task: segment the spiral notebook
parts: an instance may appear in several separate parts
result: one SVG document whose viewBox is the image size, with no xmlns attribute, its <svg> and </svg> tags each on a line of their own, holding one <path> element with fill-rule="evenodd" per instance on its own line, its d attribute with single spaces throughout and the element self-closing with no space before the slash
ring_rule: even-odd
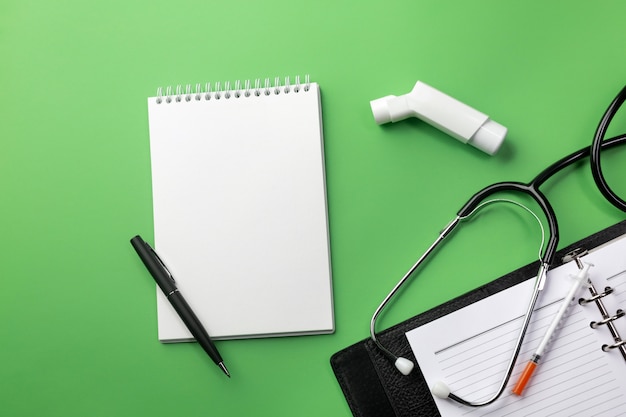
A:
<svg viewBox="0 0 626 417">
<path fill-rule="evenodd" d="M 326 196 L 322 118 L 319 85 L 306 79 L 302 84 L 297 76 L 294 83 L 290 79 L 204 85 L 159 89 L 157 96 L 148 99 L 149 125 L 151 157 L 155 248 L 174 276 L 179 288 L 211 336 L 217 339 L 332 333 L 334 329 L 331 271 Z M 165 342 L 191 340 L 191 335 L 161 292 L 157 288 L 158 338 Z"/>
<path fill-rule="evenodd" d="M 590 251 L 581 261 L 593 264 L 589 276 L 591 285 L 578 295 L 586 301 L 572 306 L 560 329 L 521 397 L 511 394 L 511 389 L 538 344 L 571 284 L 571 278 L 578 270 L 575 261 L 553 266 L 548 275 L 546 287 L 539 300 L 515 369 L 503 396 L 490 406 L 473 408 L 433 397 L 429 389 L 436 381 L 444 381 L 455 394 L 472 401 L 484 400 L 497 390 L 512 352 L 538 267 L 537 263 L 530 264 L 473 291 L 380 333 L 379 338 L 390 350 L 417 362 L 416 369 L 408 376 L 401 375 L 384 355 L 367 339 L 336 353 L 331 360 L 334 371 L 355 416 L 497 416 L 548 415 L 561 416 L 584 415 L 626 415 L 626 348 L 623 339 L 626 334 L 626 318 L 623 314 L 626 302 L 626 220 L 559 251 L 557 255 L 558 260 L 574 248 L 584 248 Z"/>
</svg>

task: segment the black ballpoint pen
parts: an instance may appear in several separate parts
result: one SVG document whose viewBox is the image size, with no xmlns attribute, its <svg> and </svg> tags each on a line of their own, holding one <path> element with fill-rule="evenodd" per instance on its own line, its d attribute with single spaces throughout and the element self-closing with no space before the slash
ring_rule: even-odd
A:
<svg viewBox="0 0 626 417">
<path fill-rule="evenodd" d="M 174 278 L 160 258 L 148 243 L 143 240 L 139 235 L 129 240 L 137 253 L 152 276 L 191 333 L 213 361 L 217 364 L 229 378 L 230 374 L 225 365 L 220 355 L 203 326 L 191 308 L 177 288 Z"/>
</svg>

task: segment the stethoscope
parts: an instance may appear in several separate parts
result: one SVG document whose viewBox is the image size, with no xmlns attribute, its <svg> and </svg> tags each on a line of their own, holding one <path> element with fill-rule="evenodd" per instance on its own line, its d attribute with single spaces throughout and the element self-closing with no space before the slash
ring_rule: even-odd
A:
<svg viewBox="0 0 626 417">
<path fill-rule="evenodd" d="M 594 181 L 605 198 L 618 209 L 626 212 L 626 201 L 620 198 L 608 185 L 603 175 L 600 160 L 600 150 L 615 147 L 626 142 L 626 133 L 606 140 L 605 135 L 611 120 L 626 99 L 626 87 L 624 87 L 612 102 L 604 114 L 595 133 L 591 146 L 579 150 L 568 155 L 549 166 L 528 183 L 514 182 L 499 182 L 486 187 L 474 194 L 458 212 L 456 216 L 440 233 L 437 238 L 397 283 L 376 309 L 370 323 L 370 332 L 372 341 L 394 364 L 403 375 L 409 375 L 414 366 L 413 361 L 396 355 L 383 346 L 376 336 L 376 321 L 383 310 L 400 289 L 426 259 L 459 224 L 486 205 L 493 202 L 506 201 L 525 207 L 510 200 L 498 199 L 486 200 L 493 195 L 505 191 L 522 193 L 528 195 L 538 204 L 546 218 L 549 234 L 547 241 L 540 251 L 540 265 L 536 276 L 532 294 L 517 339 L 515 348 L 507 366 L 507 370 L 497 391 L 488 399 L 478 402 L 468 401 L 452 393 L 445 383 L 439 381 L 433 389 L 433 394 L 441 398 L 448 398 L 467 406 L 478 407 L 493 403 L 501 396 L 511 376 L 538 298 L 544 286 L 547 272 L 554 259 L 559 239 L 557 218 L 551 205 L 539 187 L 558 172 L 584 158 L 589 156 Z"/>
</svg>

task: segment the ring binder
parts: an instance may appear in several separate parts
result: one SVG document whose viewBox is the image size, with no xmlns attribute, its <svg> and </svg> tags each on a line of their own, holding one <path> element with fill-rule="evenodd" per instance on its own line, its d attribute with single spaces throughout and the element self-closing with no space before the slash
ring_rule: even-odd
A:
<svg viewBox="0 0 626 417">
<path fill-rule="evenodd" d="M 430 329 L 428 334 L 446 333 L 446 341 L 458 342 L 454 332 L 444 331 L 461 327 L 468 323 L 494 315 L 494 311 L 472 306 L 479 303 L 483 308 L 489 300 L 507 293 L 522 294 L 514 289 L 535 275 L 538 267 L 537 261 L 514 271 L 485 285 L 382 331 L 379 336 L 385 344 L 404 356 L 416 360 L 417 366 L 411 376 L 401 375 L 368 337 L 335 353 L 331 358 L 331 366 L 353 415 L 362 417 L 464 415 L 467 409 L 453 407 L 441 410 L 431 392 L 427 378 L 439 365 L 433 365 L 439 352 L 434 350 L 446 346 L 426 339 L 420 341 L 429 356 L 417 356 L 410 345 L 407 333 L 426 328 Z M 596 406 L 610 407 L 609 403 L 623 406 L 623 382 L 618 385 L 615 379 L 603 381 L 601 373 L 607 372 L 617 376 L 620 381 L 626 380 L 621 367 L 626 359 L 626 343 L 619 336 L 614 343 L 623 356 L 616 352 L 604 353 L 600 348 L 596 332 L 603 333 L 608 326 L 597 331 L 589 328 L 589 322 L 599 315 L 595 307 L 580 307 L 573 309 L 575 326 L 568 327 L 574 340 L 567 340 L 568 348 L 563 351 L 554 350 L 543 374 L 536 375 L 551 379 L 531 396 L 521 398 L 510 395 L 503 398 L 501 403 L 494 403 L 491 415 L 503 415 L 505 406 L 507 414 L 526 415 L 546 415 L 548 407 L 556 415 L 573 415 L 583 401 L 591 410 Z M 622 254 L 626 253 L 626 220 L 559 250 L 555 256 L 558 260 L 552 268 L 561 283 L 565 282 L 570 270 L 555 271 L 571 261 L 561 258 L 581 246 L 589 249 L 589 262 L 595 264 L 594 278 L 600 289 L 610 285 L 614 289 L 600 309 L 606 304 L 612 310 L 625 307 L 626 293 L 626 259 Z M 459 310 L 472 307 L 475 314 L 466 315 L 462 325 L 449 317 L 458 317 Z M 612 322 L 624 337 L 626 318 Z M 583 349 L 578 346 L 580 336 L 591 343 Z M 614 394 L 613 398 L 597 395 L 610 388 Z M 600 296 L 594 287 L 586 299 Z M 465 388 L 475 390 L 476 386 L 471 384 Z M 493 343 L 500 344 L 502 340 L 495 338 Z M 548 371 L 547 366 L 554 366 Z"/>
<path fill-rule="evenodd" d="M 311 84 L 309 75 L 305 75 L 305 79 L 303 84 L 301 83 L 300 76 L 295 76 L 295 85 L 291 86 L 291 78 L 286 76 L 282 85 L 280 77 L 275 77 L 273 85 L 269 78 L 265 78 L 263 86 L 261 88 L 261 79 L 257 78 L 254 84 L 254 91 L 252 91 L 250 80 L 245 80 L 243 90 L 241 80 L 236 80 L 232 89 L 230 81 L 225 81 L 223 91 L 221 82 L 215 82 L 213 89 L 210 82 L 206 83 L 204 89 L 200 83 L 195 84 L 195 91 L 192 93 L 192 85 L 187 83 L 184 87 L 185 91 L 183 94 L 183 85 L 177 85 L 174 90 L 171 86 L 166 86 L 164 95 L 162 86 L 157 89 L 157 104 L 177 102 L 178 103 L 183 101 L 190 102 L 194 97 L 196 101 L 214 99 L 218 100 L 223 98 L 228 99 L 234 98 L 238 99 L 242 97 L 247 98 L 253 96 L 258 97 L 263 94 L 267 96 L 271 95 L 288 94 L 291 92 L 300 93 L 301 91 L 308 92 Z"/>
<path fill-rule="evenodd" d="M 603 345 L 602 348 L 603 351 L 608 352 L 613 349 L 620 348 L 626 345 L 626 340 L 622 340 L 620 341 L 610 345 L 606 344 Z"/>
<path fill-rule="evenodd" d="M 607 295 L 612 293 L 613 289 L 610 287 L 605 287 L 604 291 L 601 293 L 596 295 L 589 298 L 580 298 L 578 302 L 579 302 L 580 305 L 585 305 L 595 301 L 598 299 L 602 298 Z"/>
<path fill-rule="evenodd" d="M 607 286 L 602 293 L 598 293 L 590 280 L 589 283 L 589 290 L 592 296 L 589 298 L 582 298 L 578 301 L 580 305 L 585 305 L 594 302 L 598 308 L 603 319 L 599 321 L 592 321 L 589 326 L 593 329 L 597 329 L 601 326 L 606 325 L 614 340 L 614 344 L 604 344 L 601 348 L 603 352 L 608 352 L 614 349 L 618 349 L 626 361 L 626 340 L 622 339 L 614 323 L 617 320 L 625 316 L 626 312 L 619 308 L 614 315 L 609 314 L 602 300 L 605 297 L 613 293 L 614 291 L 612 287 Z"/>
<path fill-rule="evenodd" d="M 605 318 L 604 319 L 597 322 L 593 320 L 590 324 L 591 327 L 595 329 L 602 325 L 604 325 L 616 320 L 625 315 L 624 311 L 622 310 L 617 310 L 616 314 L 612 316 Z"/>
</svg>

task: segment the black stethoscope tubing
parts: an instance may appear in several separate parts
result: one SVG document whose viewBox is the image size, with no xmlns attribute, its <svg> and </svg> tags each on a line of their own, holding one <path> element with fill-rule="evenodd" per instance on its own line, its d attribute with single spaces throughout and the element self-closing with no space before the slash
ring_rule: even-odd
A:
<svg viewBox="0 0 626 417">
<path fill-rule="evenodd" d="M 563 169 L 589 156 L 592 175 L 598 188 L 606 199 L 617 208 L 626 212 L 626 202 L 617 195 L 609 186 L 603 174 L 600 159 L 601 150 L 612 148 L 626 142 L 626 134 L 620 135 L 604 141 L 605 135 L 612 118 L 626 99 L 626 87 L 624 87 L 612 102 L 604 114 L 595 133 L 591 146 L 585 147 L 566 156 L 557 161 L 542 171 L 528 183 L 514 182 L 501 182 L 487 186 L 473 196 L 461 209 L 457 214 L 460 217 L 466 217 L 487 197 L 500 191 L 517 191 L 530 195 L 538 204 L 546 216 L 550 233 L 543 258 L 546 263 L 552 264 L 559 238 L 558 223 L 553 209 L 546 197 L 539 189 L 541 185 Z"/>
</svg>

